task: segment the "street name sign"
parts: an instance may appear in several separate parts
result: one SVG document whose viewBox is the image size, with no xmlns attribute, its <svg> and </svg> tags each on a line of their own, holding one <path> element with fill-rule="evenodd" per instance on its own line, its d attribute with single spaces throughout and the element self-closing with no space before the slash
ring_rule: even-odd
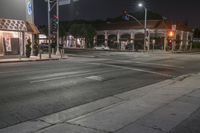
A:
<svg viewBox="0 0 200 133">
<path fill-rule="evenodd" d="M 65 5 L 67 5 L 71 3 L 71 0 L 59 0 L 59 4 L 60 6 Z"/>
</svg>

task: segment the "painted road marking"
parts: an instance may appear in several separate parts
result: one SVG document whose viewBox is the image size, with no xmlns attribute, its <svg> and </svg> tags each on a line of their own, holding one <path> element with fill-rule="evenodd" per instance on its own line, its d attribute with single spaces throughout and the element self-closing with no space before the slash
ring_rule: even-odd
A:
<svg viewBox="0 0 200 133">
<path fill-rule="evenodd" d="M 89 64 L 97 65 L 101 65 L 111 67 L 123 69 L 129 70 L 142 72 L 147 73 L 149 73 L 162 76 L 167 77 L 174 77 L 172 75 L 160 73 L 159 72 L 151 71 L 143 69 L 141 69 L 130 67 L 121 66 L 108 64 L 95 63 L 91 63 Z"/>
<path fill-rule="evenodd" d="M 177 66 L 165 64 L 156 63 L 152 63 L 140 62 L 135 62 L 133 63 L 141 64 L 152 65 L 161 66 L 168 67 L 177 68 L 184 69 L 184 67 L 182 66 Z"/>
<path fill-rule="evenodd" d="M 51 78 L 56 77 L 58 77 L 71 75 L 81 73 L 90 72 L 88 71 L 77 71 L 73 72 L 61 72 L 50 74 L 49 74 L 42 76 L 37 76 L 33 78 L 31 78 L 31 80 L 35 80 L 40 79 L 49 78 L 53 77 Z"/>
<path fill-rule="evenodd" d="M 103 77 L 99 76 L 90 76 L 85 78 L 98 81 L 103 81 Z"/>
<path fill-rule="evenodd" d="M 148 65 L 152 65 L 159 66 L 168 67 L 175 68 L 184 69 L 184 67 L 182 66 L 178 66 L 165 64 L 155 63 L 144 62 L 140 62 L 136 61 L 137 62 L 131 61 L 124 61 L 116 60 L 117 62 L 130 63 L 134 63 Z"/>
<path fill-rule="evenodd" d="M 68 75 L 64 76 L 54 77 L 49 78 L 37 79 L 29 82 L 32 83 L 30 84 L 35 83 L 46 82 L 55 80 L 59 80 L 68 78 L 77 77 L 88 75 L 100 74 L 98 73 L 102 74 L 103 73 L 113 72 L 111 71 L 117 71 L 115 70 L 105 70 L 107 71 L 103 70 L 105 71 L 94 71 L 96 72 L 92 71 L 94 72 L 84 71 L 87 73 L 82 73 L 74 75 L 66 76 Z M 93 78 L 94 78 L 93 81 L 95 78 L 96 77 L 89 76 L 91 80 Z M 98 79 L 97 77 L 96 80 L 100 80 L 100 78 Z"/>
<path fill-rule="evenodd" d="M 35 83 L 44 82 L 56 80 L 65 79 L 67 77 L 57 77 L 53 78 L 43 79 L 40 80 L 30 81 L 30 83 Z"/>
</svg>

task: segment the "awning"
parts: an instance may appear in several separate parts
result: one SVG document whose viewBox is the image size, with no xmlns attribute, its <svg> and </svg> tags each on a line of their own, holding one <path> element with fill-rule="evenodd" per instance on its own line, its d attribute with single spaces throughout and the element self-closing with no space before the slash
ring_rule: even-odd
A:
<svg viewBox="0 0 200 133">
<path fill-rule="evenodd" d="M 0 30 L 7 31 L 12 31 L 25 32 L 29 32 L 33 34 L 39 34 L 39 31 L 37 27 L 33 24 L 32 23 L 21 20 L 7 19 L 1 19 L 0 17 Z"/>
<path fill-rule="evenodd" d="M 26 32 L 27 30 L 26 24 L 25 21 L 19 20 L 5 19 L 1 19 L 0 17 L 0 30 L 11 31 L 22 31 Z"/>
<path fill-rule="evenodd" d="M 26 22 L 27 30 L 27 32 L 31 32 L 33 34 L 39 34 L 40 33 L 37 27 L 33 24 L 29 22 Z"/>
</svg>

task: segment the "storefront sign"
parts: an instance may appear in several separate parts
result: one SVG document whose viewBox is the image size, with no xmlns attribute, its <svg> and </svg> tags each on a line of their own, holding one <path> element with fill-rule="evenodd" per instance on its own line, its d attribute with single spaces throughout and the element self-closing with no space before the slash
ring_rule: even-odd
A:
<svg viewBox="0 0 200 133">
<path fill-rule="evenodd" d="M 33 9 L 33 7 L 31 2 L 30 0 L 27 4 L 27 9 L 28 15 L 32 15 Z"/>
<path fill-rule="evenodd" d="M 11 42 L 10 38 L 5 38 L 5 44 L 6 52 L 11 52 L 12 50 L 11 46 Z"/>
</svg>

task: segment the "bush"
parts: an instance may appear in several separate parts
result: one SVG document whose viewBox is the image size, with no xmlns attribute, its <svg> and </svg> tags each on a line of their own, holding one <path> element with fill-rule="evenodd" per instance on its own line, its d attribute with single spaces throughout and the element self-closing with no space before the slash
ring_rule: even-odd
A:
<svg viewBox="0 0 200 133">
<path fill-rule="evenodd" d="M 27 40 L 26 49 L 26 57 L 29 58 L 31 54 L 31 40 L 29 39 Z"/>
<path fill-rule="evenodd" d="M 193 48 L 196 49 L 200 49 L 200 42 L 193 42 Z"/>
<path fill-rule="evenodd" d="M 33 46 L 33 52 L 34 56 L 37 56 L 39 52 L 39 46 L 36 40 Z"/>
</svg>

